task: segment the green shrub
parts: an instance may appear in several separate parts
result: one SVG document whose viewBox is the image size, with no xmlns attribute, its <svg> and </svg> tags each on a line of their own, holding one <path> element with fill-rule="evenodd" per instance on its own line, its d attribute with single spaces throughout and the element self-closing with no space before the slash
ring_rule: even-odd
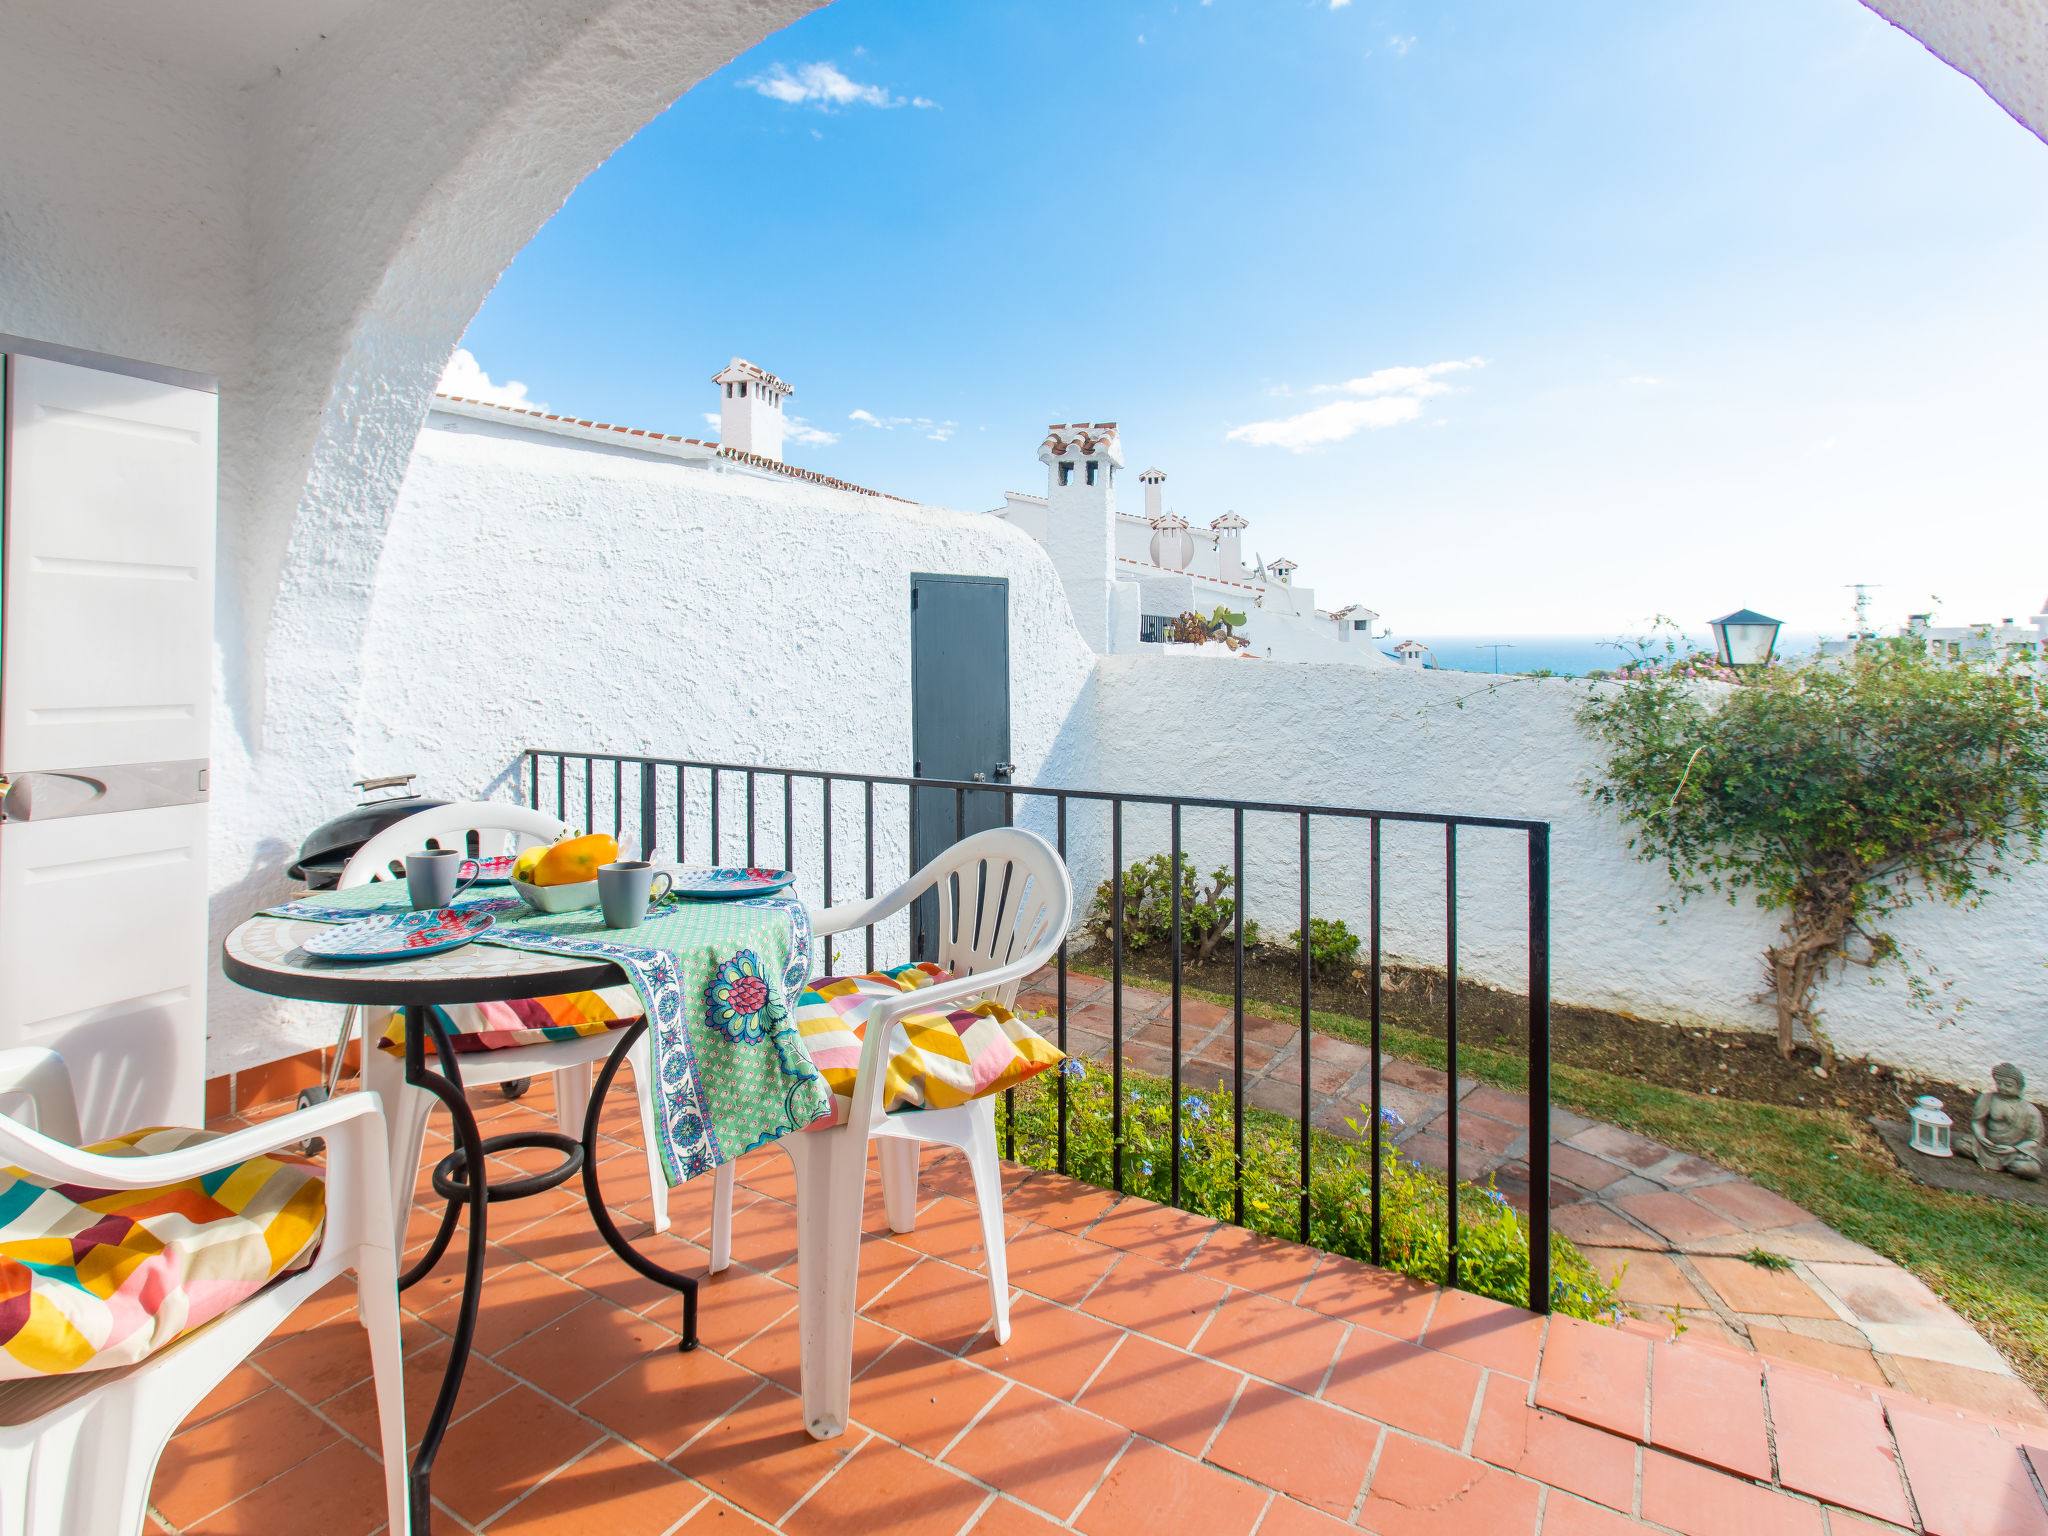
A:
<svg viewBox="0 0 2048 1536">
<path fill-rule="evenodd" d="M 1349 970 L 1355 962 L 1361 947 L 1361 937 L 1351 931 L 1342 920 L 1331 920 L 1311 916 L 1309 950 L 1312 970 L 1325 972 L 1335 969 Z M 1299 954 L 1302 934 L 1296 929 L 1289 936 L 1289 945 Z"/>
<path fill-rule="evenodd" d="M 1149 948 L 1165 949 L 1171 943 L 1173 890 L 1167 854 L 1160 854 L 1132 863 L 1123 874 L 1123 929 L 1126 952 L 1136 953 Z M 1193 861 L 1184 853 L 1180 859 L 1182 953 L 1204 961 L 1235 936 L 1236 900 L 1228 894 L 1234 881 L 1227 870 L 1215 869 L 1206 892 L 1201 888 Z M 1086 927 L 1108 947 L 1114 939 L 1114 885 L 1105 879 L 1095 891 Z M 1246 945 L 1257 943 L 1257 923 L 1245 922 Z"/>
<path fill-rule="evenodd" d="M 1057 1085 L 1063 1075 L 1067 1087 L 1068 1173 L 1103 1188 L 1113 1187 L 1110 1073 L 1103 1066 L 1074 1058 L 1058 1074 L 1044 1073 L 1015 1094 L 1015 1157 L 1029 1166 L 1051 1170 L 1058 1154 Z M 1444 1179 L 1401 1155 L 1389 1142 L 1382 1151 L 1382 1265 L 1429 1284 L 1441 1283 L 1446 1271 L 1448 1198 Z M 1490 1185 L 1460 1185 L 1460 1287 L 1516 1305 L 1528 1304 L 1528 1235 L 1526 1222 Z M 1327 1251 L 1370 1262 L 1370 1148 L 1312 1131 L 1309 1241 Z M 1209 1092 L 1183 1091 L 1181 1208 L 1219 1220 L 1232 1220 L 1236 1187 L 1230 1094 L 1221 1084 Z M 1287 1118 L 1247 1108 L 1243 1171 L 1245 1226 L 1289 1240 L 1298 1237 L 1298 1125 Z M 1125 1191 L 1164 1203 L 1170 1199 L 1171 1100 L 1168 1084 L 1128 1070 L 1124 1073 L 1123 1178 Z M 1552 1297 L 1555 1310 L 1583 1318 L 1612 1321 L 1620 1311 L 1615 1292 L 1565 1237 L 1551 1236 Z"/>
</svg>

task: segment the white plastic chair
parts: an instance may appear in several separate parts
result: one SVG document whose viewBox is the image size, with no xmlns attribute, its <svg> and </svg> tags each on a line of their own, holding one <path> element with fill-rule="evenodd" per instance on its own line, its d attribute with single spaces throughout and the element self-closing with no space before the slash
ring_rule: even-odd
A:
<svg viewBox="0 0 2048 1536">
<path fill-rule="evenodd" d="M 1022 829 L 999 828 L 972 835 L 934 859 L 898 889 L 868 902 L 811 909 L 813 933 L 827 935 L 878 923 L 935 888 L 939 912 L 936 962 L 955 978 L 876 1002 L 868 1017 L 848 1122 L 826 1130 L 795 1132 L 777 1141 L 795 1165 L 802 1400 L 806 1430 L 817 1439 L 842 1434 L 849 1420 L 853 1330 L 868 1142 L 878 1141 L 885 1208 L 893 1232 L 914 1230 L 921 1146 L 927 1143 L 959 1148 L 967 1158 L 979 1208 L 996 1338 L 1007 1342 L 1010 1325 L 1001 1177 L 991 1097 L 954 1108 L 883 1113 L 888 1043 L 902 1015 L 987 999 L 1010 1005 L 1021 982 L 1054 957 L 1072 919 L 1073 891 L 1064 862 L 1045 839 Z M 727 1162 L 715 1174 L 710 1269 L 716 1273 L 730 1263 L 733 1166 Z"/>
<path fill-rule="evenodd" d="M 166 1154 L 113 1158 L 78 1151 L 79 1125 L 71 1077 L 61 1057 L 45 1048 L 25 1047 L 0 1052 L 0 1095 L 28 1097 L 36 1128 L 0 1115 L 0 1161 L 40 1177 L 105 1189 L 137 1189 L 177 1183 L 321 1136 L 327 1141 L 325 1229 L 311 1265 L 287 1275 L 181 1340 L 131 1366 L 0 1382 L 0 1529 L 12 1536 L 134 1536 L 143 1529 L 149 1491 L 162 1450 L 183 1419 L 301 1303 L 347 1269 L 356 1272 L 359 1317 L 370 1337 L 390 1531 L 408 1531 L 402 1355 L 382 1113 L 373 1094 L 351 1095 Z"/>
<path fill-rule="evenodd" d="M 367 841 L 347 863 L 337 884 L 345 889 L 377 881 L 404 880 L 404 856 L 425 848 L 446 848 L 488 858 L 554 842 L 567 828 L 564 822 L 542 812 L 502 802 L 468 802 L 429 808 L 392 824 Z M 581 1140 L 591 1088 L 591 1064 L 606 1057 L 616 1045 L 616 1033 L 608 1032 L 576 1039 L 462 1054 L 458 1065 L 465 1088 L 553 1073 L 556 1118 L 563 1133 Z M 431 1093 L 405 1084 L 403 1060 L 379 1048 L 390 1013 L 383 1011 L 366 1018 L 361 1045 L 364 1086 L 383 1097 L 390 1134 L 391 1203 L 401 1249 L 430 1112 L 438 1102 Z M 650 1032 L 644 1032 L 629 1053 L 647 1161 L 654 1231 L 669 1229 L 669 1187 L 661 1166 L 653 1116 Z"/>
</svg>

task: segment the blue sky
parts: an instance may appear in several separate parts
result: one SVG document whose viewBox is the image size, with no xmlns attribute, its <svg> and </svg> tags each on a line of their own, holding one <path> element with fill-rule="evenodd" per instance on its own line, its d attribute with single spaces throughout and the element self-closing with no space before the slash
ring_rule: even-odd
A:
<svg viewBox="0 0 2048 1536">
<path fill-rule="evenodd" d="M 979 512 L 1044 482 L 1034 451 L 1048 421 L 1119 420 L 1130 464 L 1119 491 L 1135 509 L 1139 468 L 1165 468 L 1168 504 L 1200 524 L 1231 508 L 1249 519 L 1248 549 L 1295 558 L 1325 607 L 1365 601 L 1398 632 L 1588 633 L 1756 606 L 1806 630 L 1846 626 L 1848 582 L 1874 582 L 1880 621 L 1933 605 L 1949 623 L 2036 612 L 2048 586 L 2048 149 L 1969 83 L 1852 0 L 1560 0 L 1538 7 L 1226 0 L 1178 5 L 838 0 L 697 86 L 590 177 L 508 270 L 463 341 L 483 371 L 576 415 L 710 436 L 711 374 L 737 353 L 789 379 L 815 440 L 790 444 L 790 461 L 923 501 Z"/>
</svg>

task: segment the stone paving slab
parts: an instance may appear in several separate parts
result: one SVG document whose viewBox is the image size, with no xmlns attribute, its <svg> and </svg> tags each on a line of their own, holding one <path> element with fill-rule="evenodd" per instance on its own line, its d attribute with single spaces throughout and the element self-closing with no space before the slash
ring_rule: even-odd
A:
<svg viewBox="0 0 2048 1536">
<path fill-rule="evenodd" d="M 1635 1134 L 1552 1107 L 1552 1223 L 1617 1281 L 1622 1301 L 1665 1327 L 1967 1409 L 2048 1426 L 2048 1408 L 2017 1378 L 2001 1355 L 1920 1281 L 1877 1253 L 1842 1236 L 1790 1201 L 1719 1166 Z M 1491 1182 L 1518 1207 L 1528 1208 L 1527 1099 L 1468 1079 L 1458 1083 L 1459 1174 L 1477 1184 Z M 1384 1055 L 1380 1072 L 1383 1133 L 1403 1154 L 1440 1171 L 1450 1166 L 1450 1079 L 1440 1070 Z M 1310 1032 L 1310 1121 L 1333 1134 L 1362 1140 L 1345 1122 L 1366 1126 L 1372 1067 L 1370 1050 L 1351 1040 Z M 1300 1113 L 1302 1032 L 1299 1023 L 1246 1014 L 1245 1102 L 1285 1116 Z M 1229 1010 L 1183 1001 L 1181 1043 L 1185 1087 L 1230 1083 L 1236 1033 Z M 1125 987 L 1122 994 L 1123 1059 L 1130 1067 L 1166 1076 L 1171 1064 L 1170 998 L 1148 989 Z M 1116 1008 L 1109 982 L 1069 973 L 1069 1042 L 1074 1054 L 1107 1060 Z M 1053 971 L 1027 982 L 1017 1007 L 1052 1016 L 1058 1007 Z M 1778 1257 L 1788 1268 L 1767 1268 L 1744 1257 L 1759 1252 Z"/>
</svg>

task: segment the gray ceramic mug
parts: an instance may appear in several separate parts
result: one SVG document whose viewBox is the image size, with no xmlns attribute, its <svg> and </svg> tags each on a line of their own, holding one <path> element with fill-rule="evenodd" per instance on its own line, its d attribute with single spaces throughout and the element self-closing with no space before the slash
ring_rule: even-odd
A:
<svg viewBox="0 0 2048 1536">
<path fill-rule="evenodd" d="M 645 920 L 650 899 L 665 894 L 673 887 L 673 876 L 645 861 L 620 861 L 600 866 L 597 873 L 600 901 L 606 926 L 612 929 L 629 929 L 639 927 Z M 654 890 L 653 883 L 658 878 L 664 883 L 659 892 Z"/>
<path fill-rule="evenodd" d="M 414 910 L 426 910 L 450 906 L 455 896 L 472 884 L 480 872 L 480 866 L 459 851 L 427 849 L 408 855 L 405 860 L 408 888 Z"/>
</svg>

